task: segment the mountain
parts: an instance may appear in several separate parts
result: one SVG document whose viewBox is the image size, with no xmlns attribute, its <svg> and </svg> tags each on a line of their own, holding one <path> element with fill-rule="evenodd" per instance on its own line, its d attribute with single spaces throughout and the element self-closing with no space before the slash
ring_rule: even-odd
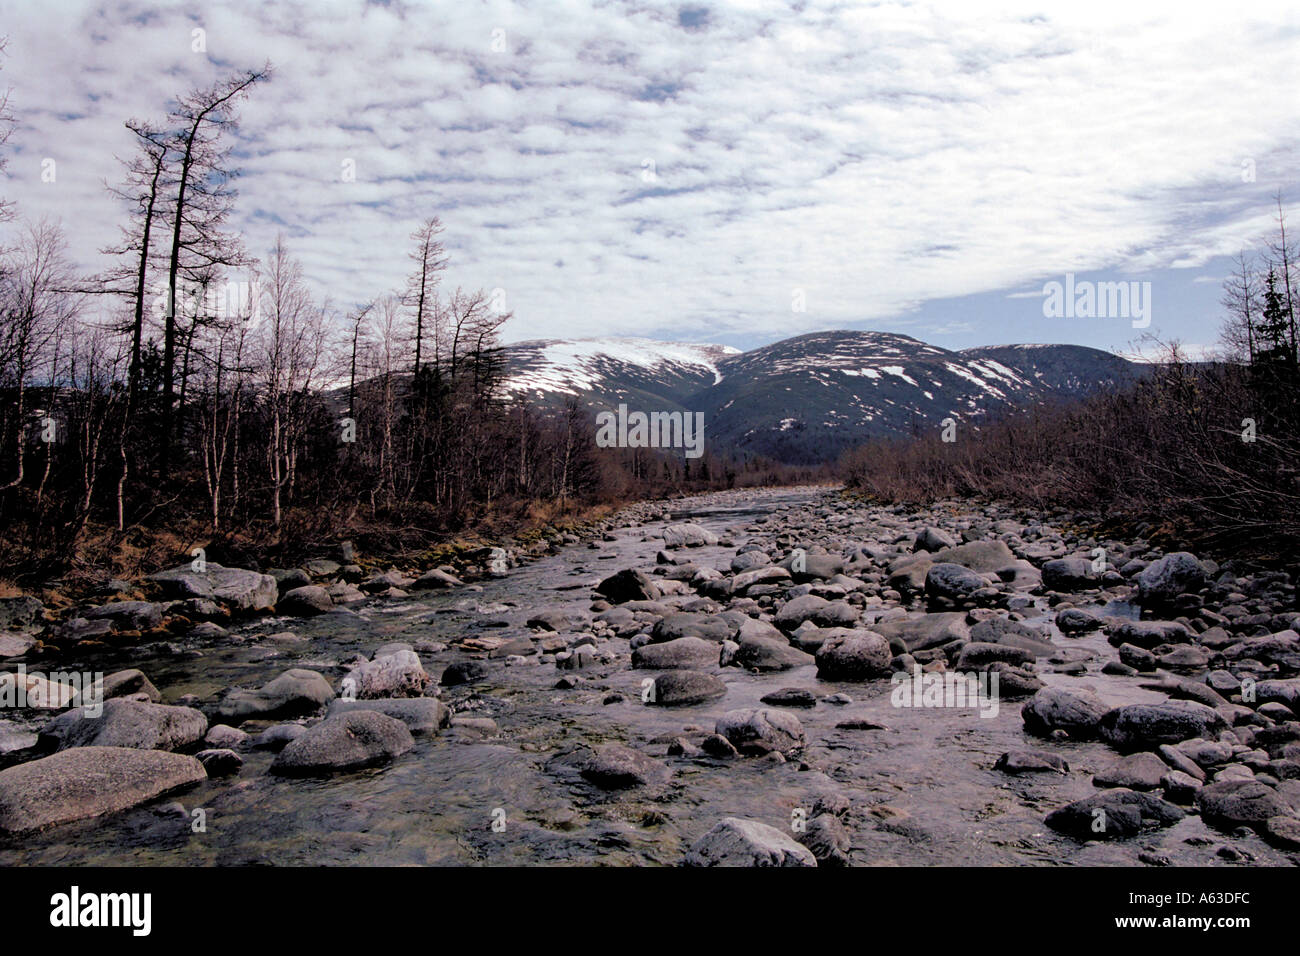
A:
<svg viewBox="0 0 1300 956">
<path fill-rule="evenodd" d="M 612 408 L 623 402 L 636 409 L 671 411 L 696 410 L 685 403 L 720 380 L 719 363 L 740 351 L 728 346 L 660 342 L 641 338 L 570 340 L 537 340 L 515 343 L 506 347 L 508 374 L 505 391 L 545 406 L 563 405 L 570 397 L 577 397 L 586 404 Z"/>
<path fill-rule="evenodd" d="M 1062 395 L 1079 397 L 1132 383 L 1149 372 L 1151 366 L 1133 362 L 1106 351 L 1078 345 L 1015 344 L 964 349 L 958 354 L 978 360 L 991 359 L 1002 364 Z"/>
<path fill-rule="evenodd" d="M 612 409 L 625 402 L 631 410 L 704 412 L 709 447 L 755 453 L 793 464 L 834 460 L 843 451 L 872 438 L 912 436 L 941 428 L 943 420 L 951 416 L 961 429 L 1001 413 L 1064 398 L 1074 398 L 1137 379 L 1143 367 L 1102 350 L 1070 345 L 1006 345 L 950 351 L 901 334 L 832 330 L 798 336 L 744 352 L 724 346 L 657 342 L 645 339 L 544 340 L 507 345 L 508 392 L 554 408 L 574 398 L 593 410 Z"/>
</svg>

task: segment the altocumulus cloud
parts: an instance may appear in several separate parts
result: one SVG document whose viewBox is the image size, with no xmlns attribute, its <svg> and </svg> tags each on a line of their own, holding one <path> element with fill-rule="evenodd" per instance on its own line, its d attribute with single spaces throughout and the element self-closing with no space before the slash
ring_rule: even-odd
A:
<svg viewBox="0 0 1300 956">
<path fill-rule="evenodd" d="M 925 300 L 1017 288 L 1068 270 L 1192 267 L 1235 250 L 1268 229 L 1272 193 L 1296 182 L 1300 116 L 1284 106 L 1297 86 L 1297 18 L 1263 3 L 1192 11 L 1177 4 L 1090 3 L 1069 11 L 1029 4 L 777 3 L 457 3 L 105 4 L 0 2 L 0 31 L 10 39 L 2 74 L 20 123 L 3 192 L 28 216 L 60 216 L 72 233 L 74 254 L 89 270 L 103 267 L 96 250 L 114 239 L 122 214 L 102 187 L 131 145 L 122 120 L 162 116 L 173 94 L 233 69 L 273 60 L 278 74 L 241 109 L 238 227 L 256 253 L 284 229 L 317 289 L 344 307 L 400 285 L 406 266 L 407 236 L 420 218 L 436 212 L 445 221 L 460 284 L 505 289 L 515 338 L 591 334 L 776 336 L 897 316 Z M 41 183 L 41 160 L 57 161 L 57 183 Z M 191 51 L 194 29 L 205 30 L 206 53 Z M 790 311 L 796 288 L 806 297 L 807 312 Z M 343 162 L 354 163 L 355 182 L 342 181 Z M 1245 160 L 1254 162 L 1255 181 L 1242 180 Z"/>
</svg>

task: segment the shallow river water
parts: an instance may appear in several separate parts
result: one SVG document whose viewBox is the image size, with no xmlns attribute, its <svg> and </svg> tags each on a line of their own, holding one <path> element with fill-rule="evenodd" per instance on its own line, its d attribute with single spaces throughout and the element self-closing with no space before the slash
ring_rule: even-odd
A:
<svg viewBox="0 0 1300 956">
<path fill-rule="evenodd" d="M 0 865 L 82 863 L 192 865 L 413 864 L 679 864 L 689 845 L 724 816 L 749 817 L 789 831 L 794 812 L 811 807 L 819 794 L 838 791 L 850 799 L 851 860 L 860 865 L 1126 864 L 1167 861 L 1175 865 L 1225 864 L 1216 851 L 1229 843 L 1264 865 L 1289 862 L 1254 836 L 1229 838 L 1206 827 L 1195 814 L 1166 830 L 1124 841 L 1085 844 L 1047 829 L 1042 820 L 1049 811 L 1096 792 L 1089 774 L 1114 762 L 1115 751 L 1097 742 L 1049 746 L 1071 764 L 1072 773 L 1008 776 L 991 769 L 1002 752 L 1045 745 L 1022 731 L 1019 702 L 1004 702 L 993 719 L 970 709 L 893 707 L 889 681 L 837 684 L 818 680 L 813 666 L 765 676 L 725 667 L 726 697 L 704 705 L 663 709 L 640 702 L 642 672 L 626 665 L 627 641 L 613 640 L 623 660 L 586 672 L 575 690 L 557 690 L 554 665 L 493 665 L 487 681 L 443 691 L 455 713 L 493 717 L 500 732 L 487 740 L 459 731 L 416 737 L 416 748 L 385 768 L 315 780 L 285 779 L 266 773 L 273 754 L 254 750 L 238 775 L 133 811 L 0 843 Z M 483 583 L 482 592 L 451 591 L 361 605 L 357 616 L 252 621 L 243 632 L 264 636 L 288 629 L 310 640 L 292 645 L 255 639 L 238 646 L 204 646 L 202 659 L 187 661 L 141 653 L 81 663 L 108 670 L 139 666 L 171 702 L 189 692 L 208 698 L 226 685 L 258 686 L 291 666 L 319 667 L 337 685 L 340 660 L 392 641 L 442 641 L 480 629 L 497 636 L 527 633 L 524 621 L 544 608 L 590 606 L 591 585 L 622 567 L 652 567 L 662 524 L 617 530 L 618 541 L 573 546 Z M 666 757 L 667 741 L 687 728 L 710 730 L 722 711 L 762 705 L 758 698 L 781 687 L 807 687 L 822 695 L 844 691 L 854 702 L 794 709 L 810 740 L 802 761 Z M 575 748 L 613 739 L 665 761 L 675 773 L 663 788 L 603 792 L 584 782 L 563 758 Z M 813 493 L 795 491 L 785 496 L 684 502 L 673 514 L 745 540 L 745 527 L 779 503 L 808 501 Z M 1092 686 L 1113 703 L 1164 700 L 1134 679 L 1101 675 L 1101 658 L 1081 677 L 1044 673 L 1047 684 Z M 1075 640 L 1052 633 L 1058 644 L 1113 654 L 1101 633 Z M 421 657 L 435 679 L 446 664 L 466 656 L 453 648 Z M 734 547 L 692 551 L 692 560 L 726 566 Z M 835 729 L 847 720 L 871 721 L 883 729 Z M 204 828 L 192 826 L 199 809 Z"/>
</svg>

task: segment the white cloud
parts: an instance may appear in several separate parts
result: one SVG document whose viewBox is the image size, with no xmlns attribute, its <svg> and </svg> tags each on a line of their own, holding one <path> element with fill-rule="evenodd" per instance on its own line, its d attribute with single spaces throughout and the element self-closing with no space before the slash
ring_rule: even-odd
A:
<svg viewBox="0 0 1300 956">
<path fill-rule="evenodd" d="M 101 185 L 131 145 L 122 120 L 162 115 L 171 95 L 232 69 L 274 60 L 278 75 L 242 109 L 238 226 L 258 253 L 284 228 L 316 287 L 344 306 L 400 286 L 407 267 L 407 235 L 422 217 L 441 214 L 454 252 L 451 282 L 505 290 L 517 316 L 510 337 L 661 334 L 693 338 L 743 333 L 769 338 L 903 314 L 923 301 L 1026 286 L 1067 271 L 1193 268 L 1251 242 L 1270 227 L 1272 194 L 1297 182 L 1300 115 L 1279 106 L 1297 85 L 1297 23 L 1268 7 L 1196 9 L 1113 3 L 1046 12 L 1027 4 L 810 3 L 800 13 L 767 1 L 711 6 L 703 22 L 685 29 L 674 6 L 574 2 L 542 4 L 231 4 L 226 7 L 0 3 L 10 50 L 1 74 L 21 121 L 4 191 L 26 215 L 60 215 L 72 229 L 75 253 L 89 270 L 105 265 L 96 250 L 115 238 L 119 211 Z M 40 159 L 58 160 L 58 183 L 40 183 Z M 207 55 L 192 53 L 190 30 L 206 29 Z M 808 312 L 791 312 L 792 290 L 805 290 Z M 343 160 L 355 161 L 357 182 L 341 182 Z M 1256 180 L 1242 182 L 1246 159 L 1253 160 Z"/>
</svg>

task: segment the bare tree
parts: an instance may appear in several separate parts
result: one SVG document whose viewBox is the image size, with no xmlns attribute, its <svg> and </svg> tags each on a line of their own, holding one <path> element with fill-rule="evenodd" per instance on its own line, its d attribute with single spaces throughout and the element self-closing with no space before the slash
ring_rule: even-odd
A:
<svg viewBox="0 0 1300 956">
<path fill-rule="evenodd" d="M 318 386 L 317 375 L 326 353 L 328 336 L 323 311 L 314 304 L 304 281 L 300 264 L 289 255 L 283 239 L 280 235 L 267 263 L 263 307 L 265 311 L 258 324 L 255 369 L 260 378 L 260 396 L 267 415 L 267 461 L 271 492 L 272 521 L 277 529 L 282 526 L 285 491 L 294 484 L 299 446 L 306 420 L 303 402 L 311 388 Z"/>
<path fill-rule="evenodd" d="M 191 281 L 211 280 L 222 268 L 243 262 L 242 248 L 237 238 L 222 231 L 236 195 L 228 184 L 234 175 L 229 166 L 230 148 L 223 145 L 222 136 L 236 128 L 234 108 L 255 84 L 270 77 L 272 68 L 269 62 L 260 69 L 238 73 L 211 86 L 179 97 L 169 117 L 175 127 L 169 146 L 178 157 L 170 211 L 172 232 L 168 269 L 167 306 L 164 317 L 163 406 L 160 463 L 164 471 L 168 465 L 174 412 L 178 282 L 184 272 Z"/>
<path fill-rule="evenodd" d="M 1232 358 L 1244 358 L 1252 365 L 1256 360 L 1255 324 L 1260 311 L 1259 299 L 1260 291 L 1259 277 L 1246 253 L 1238 252 L 1234 272 L 1225 279 L 1221 302 L 1227 313 L 1222 329 L 1221 337 Z"/>
<path fill-rule="evenodd" d="M 409 278 L 405 298 L 406 304 L 414 309 L 414 373 L 418 375 L 420 371 L 425 333 L 436 298 L 442 272 L 446 269 L 448 260 L 443 243 L 440 238 L 444 228 L 436 215 L 424 222 L 411 236 L 417 247 L 409 256 L 416 264 L 416 268 Z M 439 361 L 437 333 L 435 329 L 435 362 Z"/>
<path fill-rule="evenodd" d="M 3 173 L 8 163 L 8 156 L 3 151 L 16 124 L 9 102 L 10 89 L 0 89 L 0 173 Z M 13 203 L 0 197 L 0 222 L 6 222 L 13 218 Z M 9 40 L 5 37 L 0 39 L 0 59 L 4 54 Z"/>
<path fill-rule="evenodd" d="M 1 490 L 18 486 L 24 481 L 28 398 L 29 387 L 44 375 L 46 386 L 53 388 L 54 345 L 74 322 L 79 306 L 78 296 L 69 291 L 75 284 L 75 275 L 67 257 L 65 235 L 58 224 L 44 220 L 26 226 L 18 246 L 6 255 L 7 264 L 0 271 L 0 309 L 3 315 L 0 325 L 0 385 L 14 390 L 14 473 Z"/>
</svg>

